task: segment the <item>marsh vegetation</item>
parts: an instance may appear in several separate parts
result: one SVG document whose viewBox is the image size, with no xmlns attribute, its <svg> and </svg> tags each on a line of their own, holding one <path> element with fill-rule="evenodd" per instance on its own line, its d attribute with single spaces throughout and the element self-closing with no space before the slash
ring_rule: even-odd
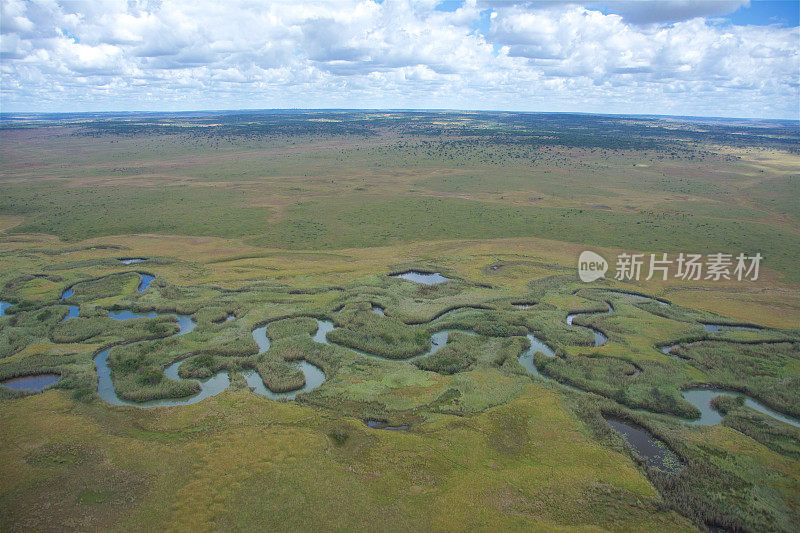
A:
<svg viewBox="0 0 800 533">
<path fill-rule="evenodd" d="M 139 529 L 180 521 L 198 528 L 238 529 L 279 522 L 289 530 L 324 524 L 331 529 L 359 529 L 379 510 L 402 529 L 460 529 L 489 524 L 498 529 L 689 530 L 713 523 L 733 530 L 792 531 L 800 506 L 800 346 L 798 278 L 797 132 L 792 128 L 669 123 L 653 119 L 514 114 L 320 112 L 274 115 L 163 116 L 4 128 L 0 242 L 0 425 L 6 429 L 0 467 L 17 475 L 0 489 L 0 530 L 50 525 L 43 501 L 58 501 L 58 524 Z M 759 251 L 769 258 L 763 280 L 755 283 L 577 281 L 573 261 L 587 245 L 611 256 L 621 251 Z"/>
</svg>

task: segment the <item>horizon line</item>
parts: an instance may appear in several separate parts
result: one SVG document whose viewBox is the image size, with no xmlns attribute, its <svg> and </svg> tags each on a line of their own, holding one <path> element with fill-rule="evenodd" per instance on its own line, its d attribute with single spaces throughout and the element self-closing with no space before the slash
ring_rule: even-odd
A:
<svg viewBox="0 0 800 533">
<path fill-rule="evenodd" d="M 398 112 L 402 113 L 421 112 L 454 113 L 494 113 L 527 114 L 578 115 L 620 117 L 641 117 L 664 118 L 697 119 L 717 119 L 759 121 L 788 121 L 800 123 L 800 117 L 765 118 L 757 117 L 742 117 L 718 115 L 681 115 L 650 113 L 606 113 L 579 111 L 549 111 L 527 110 L 479 109 L 440 108 L 352 108 L 348 107 L 312 108 L 291 107 L 293 108 L 236 108 L 214 109 L 174 110 L 114 110 L 92 111 L 0 111 L 0 122 L 5 121 L 5 117 L 13 117 L 23 115 L 57 115 L 78 116 L 82 115 L 163 114 L 229 113 L 246 112 L 295 112 L 299 113 L 308 112 Z"/>
</svg>

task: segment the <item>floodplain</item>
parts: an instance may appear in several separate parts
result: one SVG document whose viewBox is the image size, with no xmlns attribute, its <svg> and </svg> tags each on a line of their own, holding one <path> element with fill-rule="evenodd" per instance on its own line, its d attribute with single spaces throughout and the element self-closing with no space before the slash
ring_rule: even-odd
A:
<svg viewBox="0 0 800 533">
<path fill-rule="evenodd" d="M 800 514 L 800 132 L 795 122 L 524 113 L 320 111 L 6 117 L 0 129 L 0 466 L 0 529 L 162 529 L 194 531 L 268 528 L 374 530 L 376 516 L 396 530 L 515 530 L 694 531 L 714 527 L 732 531 L 793 531 Z M 622 253 L 762 253 L 759 280 L 605 279 L 586 284 L 577 277 L 577 257 L 586 249 L 612 259 Z"/>
</svg>

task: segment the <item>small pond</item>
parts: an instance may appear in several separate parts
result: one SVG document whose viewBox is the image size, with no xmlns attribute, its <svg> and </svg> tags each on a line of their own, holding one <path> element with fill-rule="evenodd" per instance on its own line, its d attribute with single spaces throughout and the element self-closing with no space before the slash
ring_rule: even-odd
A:
<svg viewBox="0 0 800 533">
<path fill-rule="evenodd" d="M 432 334 L 430 339 L 431 347 L 428 351 L 421 354 L 415 357 L 425 357 L 430 355 L 436 352 L 447 344 L 449 337 L 450 331 L 454 330 L 443 330 Z"/>
<path fill-rule="evenodd" d="M 137 290 L 140 293 L 144 293 L 154 279 L 154 276 L 146 274 L 140 274 L 140 283 Z"/>
<path fill-rule="evenodd" d="M 136 319 L 143 318 L 150 318 L 158 316 L 156 312 L 152 312 L 145 314 L 140 314 L 133 312 L 129 310 L 124 310 L 122 311 L 110 311 L 108 316 L 113 319 L 120 321 Z"/>
<path fill-rule="evenodd" d="M 644 429 L 627 422 L 623 422 L 615 419 L 607 418 L 606 421 L 612 428 L 616 432 L 625 440 L 628 445 L 636 451 L 638 455 L 645 459 L 649 465 L 664 471 L 673 471 L 678 470 L 681 466 L 681 462 L 677 456 L 662 442 L 654 437 Z"/>
<path fill-rule="evenodd" d="M 711 323 L 702 323 L 705 329 L 709 333 L 715 333 L 726 330 L 733 331 L 746 331 L 757 332 L 763 329 L 755 326 L 731 325 Z"/>
<path fill-rule="evenodd" d="M 402 273 L 390 276 L 402 279 L 428 285 L 443 283 L 451 280 L 451 278 L 444 277 L 439 272 L 429 273 L 412 270 Z"/>
<path fill-rule="evenodd" d="M 68 312 L 66 316 L 62 319 L 62 323 L 70 319 L 79 317 L 79 306 L 68 306 Z"/>
<path fill-rule="evenodd" d="M 0 385 L 11 389 L 23 391 L 36 392 L 41 392 L 46 388 L 52 385 L 60 380 L 60 376 L 56 374 L 40 374 L 36 375 L 14 378 L 0 382 Z"/>
<path fill-rule="evenodd" d="M 128 265 L 142 262 L 146 260 L 146 258 L 136 257 L 132 258 L 118 258 L 117 260 L 121 263 L 125 265 Z"/>
<path fill-rule="evenodd" d="M 366 419 L 364 421 L 367 426 L 373 429 L 376 429 L 392 431 L 406 431 L 410 430 L 410 426 L 405 424 L 401 425 L 393 426 L 389 425 L 387 421 L 383 420 L 373 419 Z"/>
<path fill-rule="evenodd" d="M 179 331 L 177 335 L 184 335 L 194 330 L 197 325 L 197 323 L 190 318 L 192 317 L 185 315 L 178 315 L 178 321 Z"/>
</svg>

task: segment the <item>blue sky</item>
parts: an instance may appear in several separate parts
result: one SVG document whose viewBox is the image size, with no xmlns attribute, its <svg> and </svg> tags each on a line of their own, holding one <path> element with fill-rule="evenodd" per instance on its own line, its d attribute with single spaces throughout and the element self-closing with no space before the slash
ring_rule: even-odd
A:
<svg viewBox="0 0 800 533">
<path fill-rule="evenodd" d="M 772 0 L 768 1 L 759 1 L 753 2 L 748 6 L 742 7 L 730 15 L 726 17 L 733 24 L 741 25 L 752 24 L 756 25 L 773 24 L 779 24 L 783 26 L 796 27 L 800 24 L 800 2 L 792 0 Z"/>
<path fill-rule="evenodd" d="M 699 0 L 625 1 L 347 0 L 275 1 L 271 2 L 190 0 L 3 0 L 0 16 L 0 106 L 4 112 L 31 112 L 299 108 L 430 108 L 592 112 L 800 119 L 800 38 L 797 1 Z"/>
<path fill-rule="evenodd" d="M 722 0 L 697 0 L 687 3 L 696 9 L 702 9 L 705 3 L 712 10 L 715 4 L 720 7 L 714 16 L 735 25 L 762 25 L 777 24 L 787 27 L 797 27 L 800 14 L 800 2 L 792 0 L 776 0 L 741 2 L 726 2 Z M 599 8 L 603 13 L 619 13 L 624 14 L 626 9 L 630 9 L 631 2 L 589 2 L 587 6 Z M 674 11 L 680 13 L 680 8 L 675 9 L 667 2 L 664 11 Z M 641 9 L 645 11 L 652 11 L 650 7 Z M 639 2 L 645 6 L 648 2 Z"/>
</svg>

